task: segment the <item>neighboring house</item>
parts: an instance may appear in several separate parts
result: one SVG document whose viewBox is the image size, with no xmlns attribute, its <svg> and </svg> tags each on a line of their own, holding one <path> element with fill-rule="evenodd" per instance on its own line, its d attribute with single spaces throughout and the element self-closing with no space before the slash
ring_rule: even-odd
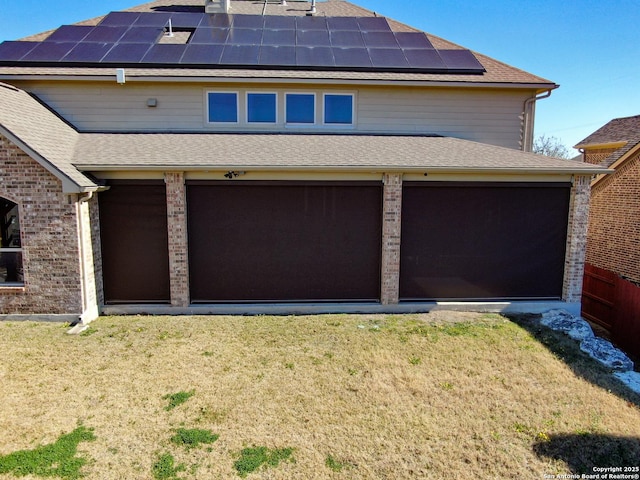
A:
<svg viewBox="0 0 640 480">
<path fill-rule="evenodd" d="M 586 271 L 583 298 L 583 315 L 610 330 L 615 341 L 640 357 L 640 115 L 614 119 L 575 146 L 582 150 L 585 162 L 616 170 L 612 175 L 597 176 L 592 183 L 592 193 L 586 257 Z"/>
<path fill-rule="evenodd" d="M 0 174 L 0 207 L 3 214 L 0 277 L 0 315 L 72 314 L 88 321 L 102 312 L 241 312 L 270 311 L 400 311 L 425 309 L 437 301 L 497 302 L 506 308 L 512 302 L 560 302 L 569 309 L 579 307 L 591 176 L 608 170 L 599 166 L 531 154 L 535 101 L 548 96 L 557 84 L 343 1 L 274 3 L 249 1 L 158 0 L 138 7 L 0 46 Z"/>
</svg>

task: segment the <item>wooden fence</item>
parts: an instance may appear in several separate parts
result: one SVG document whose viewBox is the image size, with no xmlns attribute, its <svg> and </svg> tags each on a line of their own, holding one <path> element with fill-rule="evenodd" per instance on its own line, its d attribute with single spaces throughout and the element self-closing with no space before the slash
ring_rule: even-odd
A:
<svg viewBox="0 0 640 480">
<path fill-rule="evenodd" d="M 597 324 L 608 330 L 614 343 L 631 355 L 640 358 L 640 287 L 610 271 L 586 264 L 585 269 L 581 313 L 584 318 Z"/>
</svg>

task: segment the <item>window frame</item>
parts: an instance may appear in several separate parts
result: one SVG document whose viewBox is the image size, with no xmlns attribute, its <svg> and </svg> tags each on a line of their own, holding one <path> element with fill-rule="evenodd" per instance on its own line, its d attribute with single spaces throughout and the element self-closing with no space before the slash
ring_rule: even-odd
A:
<svg viewBox="0 0 640 480">
<path fill-rule="evenodd" d="M 18 281 L 6 282 L 0 282 L 0 289 L 15 288 L 24 288 L 25 284 L 24 271 L 24 259 L 23 254 L 24 252 L 22 244 L 22 235 L 20 226 L 21 222 L 20 214 L 21 206 L 17 203 L 5 197 L 0 197 L 0 198 L 9 202 L 15 206 L 7 213 L 16 208 L 16 215 L 18 226 L 18 235 L 20 246 L 16 247 L 15 246 L 5 247 L 0 246 L 0 254 L 4 253 L 19 254 L 19 260 L 16 265 L 18 276 L 21 272 L 22 279 Z"/>
<path fill-rule="evenodd" d="M 278 124 L 278 92 L 272 91 L 255 91 L 251 90 L 245 92 L 245 116 L 244 120 L 246 124 L 251 125 L 274 125 Z M 249 99 L 250 95 L 273 95 L 274 99 L 274 121 L 251 121 L 249 117 Z"/>
<path fill-rule="evenodd" d="M 318 97 L 317 92 L 295 91 L 284 92 L 284 122 L 285 126 L 300 128 L 301 127 L 313 127 L 318 125 L 318 104 L 317 106 Z M 288 95 L 297 96 L 309 96 L 313 98 L 313 122 L 289 122 L 287 116 Z"/>
<path fill-rule="evenodd" d="M 208 90 L 205 95 L 206 103 L 206 119 L 208 124 L 213 125 L 240 125 L 240 92 L 235 90 Z M 212 94 L 224 94 L 235 95 L 235 114 L 236 118 L 235 121 L 231 121 L 211 120 L 211 110 L 210 95 Z"/>
<path fill-rule="evenodd" d="M 323 92 L 322 101 L 322 122 L 323 126 L 334 128 L 351 128 L 355 127 L 356 119 L 355 98 L 355 94 L 351 92 Z M 351 122 L 349 123 L 327 122 L 327 115 L 326 100 L 328 96 L 351 97 Z"/>
</svg>

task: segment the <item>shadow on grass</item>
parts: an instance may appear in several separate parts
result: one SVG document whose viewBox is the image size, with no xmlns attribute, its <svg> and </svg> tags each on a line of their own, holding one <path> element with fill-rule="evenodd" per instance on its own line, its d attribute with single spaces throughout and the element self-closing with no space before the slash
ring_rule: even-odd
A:
<svg viewBox="0 0 640 480">
<path fill-rule="evenodd" d="M 505 316 L 526 330 L 552 353 L 567 364 L 575 374 L 595 385 L 600 387 L 635 405 L 640 408 L 640 396 L 631 390 L 612 375 L 612 371 L 599 363 L 580 350 L 579 342 L 572 339 L 564 333 L 555 331 L 545 326 L 540 324 L 540 315 L 530 314 L 514 314 Z"/>
<path fill-rule="evenodd" d="M 594 467 L 632 467 L 637 466 L 640 458 L 640 439 L 629 437 L 620 437 L 588 433 L 584 434 L 570 434 L 552 435 L 549 440 L 533 444 L 533 450 L 538 457 L 550 458 L 565 461 L 573 474 L 594 474 Z"/>
</svg>

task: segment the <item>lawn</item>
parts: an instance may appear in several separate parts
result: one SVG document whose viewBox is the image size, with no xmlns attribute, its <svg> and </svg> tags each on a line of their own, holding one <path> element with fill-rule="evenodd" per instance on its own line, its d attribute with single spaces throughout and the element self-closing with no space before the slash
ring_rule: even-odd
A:
<svg viewBox="0 0 640 480">
<path fill-rule="evenodd" d="M 617 383 L 604 368 L 587 358 L 568 338 L 539 326 L 533 317 L 505 318 L 497 315 L 435 312 L 417 315 L 328 315 L 318 316 L 102 317 L 80 336 L 65 335 L 66 325 L 24 322 L 0 322 L 0 479 L 47 478 L 132 479 L 300 479 L 507 478 L 538 479 L 563 473 L 592 473 L 592 467 L 638 467 L 640 455 L 640 399 Z"/>
</svg>

